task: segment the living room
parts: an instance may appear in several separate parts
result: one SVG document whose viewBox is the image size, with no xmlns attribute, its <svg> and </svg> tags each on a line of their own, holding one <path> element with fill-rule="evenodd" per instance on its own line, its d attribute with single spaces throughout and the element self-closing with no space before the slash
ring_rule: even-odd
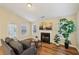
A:
<svg viewBox="0 0 79 59">
<path fill-rule="evenodd" d="M 28 4 L 22 3 L 2 3 L 4 4 L 0 4 L 0 46 L 7 45 L 2 41 L 7 41 L 7 39 L 21 42 L 21 44 L 23 40 L 26 41 L 24 40 L 28 41 L 27 39 L 31 40 L 33 42 L 32 46 L 34 49 L 33 51 L 29 48 L 29 51 L 34 52 L 32 53 L 27 52 L 27 53 L 23 51 L 22 52 L 20 51 L 19 53 L 17 51 L 18 56 L 19 54 L 20 53 L 22 53 L 23 56 L 23 54 L 30 55 L 34 54 L 37 55 L 62 55 L 60 54 L 65 55 L 63 54 L 68 55 L 72 55 L 72 54 L 74 55 L 79 54 L 79 33 L 78 28 L 79 30 L 78 26 L 79 26 L 78 24 L 79 22 L 78 18 L 79 20 L 79 4 L 77 3 L 68 3 L 70 4 L 66 3 L 26 3 Z M 57 34 L 59 34 L 60 29 L 64 29 L 59 27 L 61 26 L 60 24 L 60 20 L 72 21 L 71 25 L 73 25 L 73 27 L 71 27 L 70 31 L 66 34 L 68 34 L 68 37 L 66 37 L 70 41 L 67 41 L 71 43 L 67 46 L 67 47 L 66 49 L 64 42 L 65 44 L 65 37 L 63 37 L 63 35 L 60 35 L 60 40 L 59 38 L 56 42 L 55 40 L 56 40 L 55 38 Z M 0 54 L 5 54 L 2 52 L 3 48 L 0 49 Z M 29 42 L 23 42 L 26 44 Z M 18 49 L 22 50 L 19 48 L 17 48 L 18 51 Z M 39 43 L 36 41 L 40 41 Z M 34 50 L 37 49 L 38 51 Z M 72 24 L 73 23 L 74 23 L 74 25 Z M 3 42 L 4 44 L 1 43 Z M 35 47 L 34 45 L 35 42 Z M 7 53 L 8 54 L 10 51 Z M 71 29 L 72 29 L 73 29 L 72 31 Z M 72 32 L 71 34 L 71 30 Z M 11 44 L 10 42 L 9 44 Z M 15 46 L 15 43 L 14 44 Z M 12 46 L 13 48 L 13 45 Z"/>
</svg>

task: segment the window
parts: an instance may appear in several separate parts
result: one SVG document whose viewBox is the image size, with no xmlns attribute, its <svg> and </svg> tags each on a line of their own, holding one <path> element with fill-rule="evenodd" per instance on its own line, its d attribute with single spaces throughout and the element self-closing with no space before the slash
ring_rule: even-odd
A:
<svg viewBox="0 0 79 59">
<path fill-rule="evenodd" d="M 8 25 L 8 27 L 9 37 L 13 37 L 12 38 L 16 37 L 16 25 L 12 23 Z"/>
<path fill-rule="evenodd" d="M 36 25 L 34 23 L 32 26 L 32 33 L 36 33 Z"/>
<path fill-rule="evenodd" d="M 27 31 L 27 27 L 26 24 L 21 24 L 20 30 L 21 34 L 21 35 L 25 35 Z"/>
</svg>

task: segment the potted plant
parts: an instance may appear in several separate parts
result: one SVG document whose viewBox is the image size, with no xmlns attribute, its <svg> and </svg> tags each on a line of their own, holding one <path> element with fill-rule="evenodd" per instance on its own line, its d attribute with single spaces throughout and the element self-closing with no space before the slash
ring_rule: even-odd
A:
<svg viewBox="0 0 79 59">
<path fill-rule="evenodd" d="M 68 48 L 70 43 L 69 39 L 68 39 L 70 34 L 75 31 L 75 25 L 73 21 L 69 20 L 68 20 L 65 18 L 61 19 L 60 20 L 60 30 L 59 28 L 60 35 L 61 33 L 64 38 L 65 38 L 65 42 L 64 45 L 65 43 L 65 48 Z"/>
<path fill-rule="evenodd" d="M 60 36 L 57 34 L 56 33 L 54 40 L 57 46 L 59 46 Z"/>
</svg>

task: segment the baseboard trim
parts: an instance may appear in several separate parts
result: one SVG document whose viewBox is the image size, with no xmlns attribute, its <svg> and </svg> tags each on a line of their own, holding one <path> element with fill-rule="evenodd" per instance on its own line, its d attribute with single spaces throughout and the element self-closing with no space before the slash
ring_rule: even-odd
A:
<svg viewBox="0 0 79 59">
<path fill-rule="evenodd" d="M 78 51 L 79 53 L 79 48 L 76 48 Z"/>
<path fill-rule="evenodd" d="M 79 53 L 79 48 L 75 46 L 69 45 L 72 47 L 76 48 Z"/>
</svg>

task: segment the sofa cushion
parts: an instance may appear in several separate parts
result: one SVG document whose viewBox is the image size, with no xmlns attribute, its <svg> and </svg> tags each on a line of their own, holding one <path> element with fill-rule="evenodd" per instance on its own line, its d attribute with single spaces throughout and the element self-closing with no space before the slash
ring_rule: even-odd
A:
<svg viewBox="0 0 79 59">
<path fill-rule="evenodd" d="M 21 54 L 23 52 L 23 48 L 22 44 L 17 41 L 13 41 L 9 42 L 9 44 L 14 50 L 16 54 Z"/>
<path fill-rule="evenodd" d="M 23 51 L 24 52 L 20 54 L 22 55 L 33 55 L 37 53 L 37 50 L 34 43 L 32 43 L 30 47 L 30 48 L 27 49 Z"/>
</svg>

